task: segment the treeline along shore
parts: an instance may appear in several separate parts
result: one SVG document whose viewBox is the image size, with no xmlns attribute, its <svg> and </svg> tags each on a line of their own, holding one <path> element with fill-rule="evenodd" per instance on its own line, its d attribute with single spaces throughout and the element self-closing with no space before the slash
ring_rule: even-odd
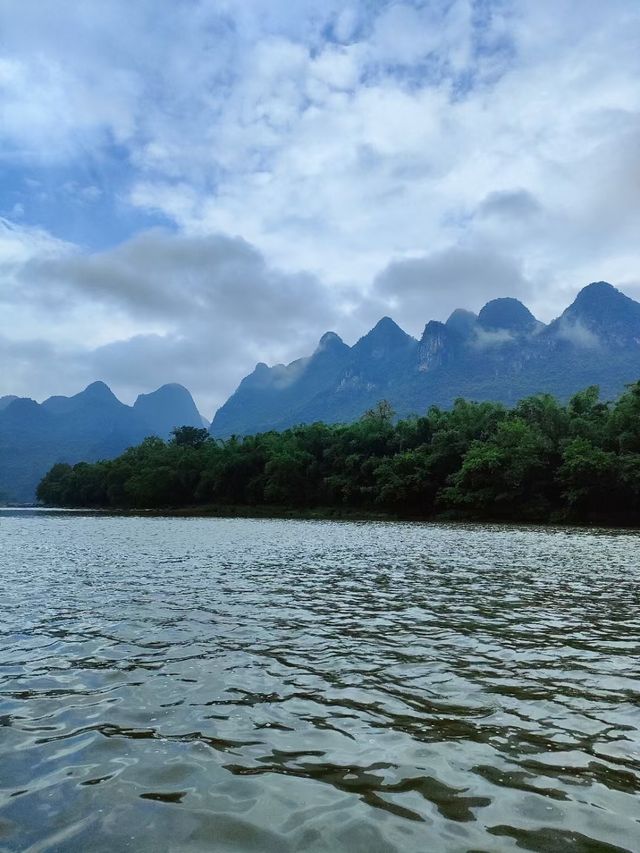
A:
<svg viewBox="0 0 640 853">
<path fill-rule="evenodd" d="M 317 513 L 321 508 L 347 514 L 357 511 L 421 518 L 448 516 L 467 518 L 542 521 L 604 521 L 640 526 L 640 385 L 637 381 L 614 403 L 601 402 L 597 386 L 579 392 L 565 406 L 549 395 L 531 396 L 510 409 L 495 403 L 457 400 L 449 411 L 433 407 L 424 415 L 395 421 L 390 405 L 382 401 L 355 423 L 335 425 L 319 423 L 223 441 L 211 438 L 206 430 L 186 426 L 175 430 L 169 442 L 152 436 L 111 461 L 54 465 L 38 486 L 38 499 L 48 506 L 117 509 L 176 509 L 204 507 L 262 511 L 268 507 Z"/>
</svg>

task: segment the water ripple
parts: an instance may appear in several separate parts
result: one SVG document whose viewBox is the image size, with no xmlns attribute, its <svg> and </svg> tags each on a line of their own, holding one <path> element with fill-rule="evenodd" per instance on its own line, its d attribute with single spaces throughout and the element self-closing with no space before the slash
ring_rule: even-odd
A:
<svg viewBox="0 0 640 853">
<path fill-rule="evenodd" d="M 216 850 L 333 851 L 640 851 L 640 571 L 637 534 L 621 531 L 413 524 L 142 518 L 0 511 L 0 565 L 4 582 L 0 633 L 0 851 L 183 851 Z"/>
</svg>

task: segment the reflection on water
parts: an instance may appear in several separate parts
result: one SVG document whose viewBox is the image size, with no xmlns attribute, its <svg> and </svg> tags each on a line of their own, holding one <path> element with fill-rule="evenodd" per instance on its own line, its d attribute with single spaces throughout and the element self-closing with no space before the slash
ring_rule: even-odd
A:
<svg viewBox="0 0 640 853">
<path fill-rule="evenodd" d="M 579 530 L 263 520 L 124 518 L 64 513 L 1 512 L 0 565 L 3 583 L 0 628 L 0 851 L 279 851 L 640 851 L 640 553 L 637 534 Z"/>
</svg>

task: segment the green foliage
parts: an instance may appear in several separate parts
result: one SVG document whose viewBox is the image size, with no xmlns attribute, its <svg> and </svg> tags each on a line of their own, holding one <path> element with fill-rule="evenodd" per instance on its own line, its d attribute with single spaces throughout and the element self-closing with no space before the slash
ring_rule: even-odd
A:
<svg viewBox="0 0 640 853">
<path fill-rule="evenodd" d="M 210 440 L 209 434 L 207 429 L 187 425 L 175 428 L 171 431 L 172 439 L 172 443 L 184 447 L 199 447 Z"/>
<path fill-rule="evenodd" d="M 615 453 L 598 448 L 587 438 L 580 437 L 572 440 L 565 447 L 561 465 L 558 472 L 558 480 L 562 487 L 564 496 L 570 508 L 580 510 L 591 509 L 598 506 L 607 506 L 617 490 L 619 469 L 619 458 Z"/>
<path fill-rule="evenodd" d="M 640 523 L 640 386 L 637 382 L 613 406 L 600 401 L 597 388 L 586 388 L 564 406 L 547 394 L 525 398 L 510 411 L 500 404 L 457 400 L 449 412 L 433 406 L 426 414 L 394 423 L 391 407 L 384 401 L 350 425 L 328 425 L 320 423 L 215 442 L 195 426 L 176 429 L 169 443 L 152 436 L 111 461 L 53 466 L 38 487 L 38 497 L 43 503 L 59 506 L 163 508 L 208 504 L 221 506 L 348 507 L 385 510 L 422 517 L 441 511 L 475 517 L 513 519 L 614 519 L 633 524 Z"/>
<path fill-rule="evenodd" d="M 376 421 L 383 423 L 391 423 L 395 414 L 395 413 L 390 403 L 386 400 L 381 400 L 374 407 L 366 411 L 362 418 L 363 420 Z"/>
<path fill-rule="evenodd" d="M 628 386 L 627 392 L 620 397 L 614 407 L 607 424 L 608 436 L 611 446 L 620 453 L 640 453 L 640 381 Z"/>
<path fill-rule="evenodd" d="M 553 440 L 537 426 L 516 415 L 501 422 L 492 438 L 485 441 L 475 440 L 465 455 L 459 470 L 449 478 L 450 486 L 444 490 L 442 498 L 445 505 L 462 506 L 483 515 L 501 515 L 507 517 L 540 517 L 548 513 L 552 488 L 553 467 L 550 462 L 554 449 Z"/>
</svg>

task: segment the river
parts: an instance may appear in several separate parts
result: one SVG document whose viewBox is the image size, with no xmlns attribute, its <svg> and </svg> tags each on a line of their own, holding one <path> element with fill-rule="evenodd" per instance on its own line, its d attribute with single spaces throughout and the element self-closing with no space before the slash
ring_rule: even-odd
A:
<svg viewBox="0 0 640 853">
<path fill-rule="evenodd" d="M 625 531 L 377 522 L 125 517 L 83 513 L 0 511 L 0 851 L 349 851 L 421 851 L 640 851 L 640 535 Z"/>
</svg>

